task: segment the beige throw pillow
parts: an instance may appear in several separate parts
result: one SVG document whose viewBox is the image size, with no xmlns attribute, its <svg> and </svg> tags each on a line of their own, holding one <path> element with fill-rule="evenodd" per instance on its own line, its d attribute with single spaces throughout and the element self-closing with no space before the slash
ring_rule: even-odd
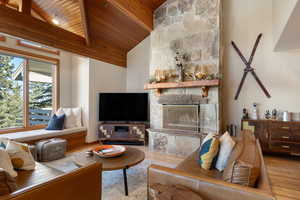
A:
<svg viewBox="0 0 300 200">
<path fill-rule="evenodd" d="M 17 172 L 14 170 L 9 154 L 5 150 L 1 149 L 0 150 L 0 168 L 1 168 L 8 173 L 11 177 L 15 178 L 17 176 Z"/>
<path fill-rule="evenodd" d="M 34 170 L 35 168 L 35 162 L 30 150 L 29 146 L 26 144 L 16 142 L 12 141 L 9 141 L 7 145 L 6 150 L 8 153 L 11 159 L 12 164 L 15 169 L 26 170 Z"/>
<path fill-rule="evenodd" d="M 82 127 L 81 116 L 81 108 L 61 108 L 55 113 L 58 115 L 60 115 L 65 114 L 66 116 L 64 126 L 65 129 L 71 128 Z"/>
<path fill-rule="evenodd" d="M 215 166 L 219 171 L 223 171 L 226 167 L 228 161 L 232 151 L 235 145 L 235 141 L 232 138 L 228 132 L 226 132 L 219 138 L 220 142 L 220 147 L 217 161 Z"/>
</svg>

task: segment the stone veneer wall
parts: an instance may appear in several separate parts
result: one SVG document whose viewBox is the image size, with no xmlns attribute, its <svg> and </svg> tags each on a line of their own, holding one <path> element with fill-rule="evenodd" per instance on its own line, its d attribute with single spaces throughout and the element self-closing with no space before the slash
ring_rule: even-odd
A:
<svg viewBox="0 0 300 200">
<path fill-rule="evenodd" d="M 151 51 L 150 76 L 154 74 L 156 69 L 175 69 L 175 62 L 174 57 L 177 50 L 188 55 L 188 61 L 185 65 L 187 70 L 200 66 L 206 66 L 210 73 L 220 73 L 220 33 L 221 25 L 220 21 L 221 9 L 220 0 L 166 0 L 168 1 L 155 11 L 154 18 L 154 30 L 151 34 Z M 219 101 L 220 102 L 219 88 L 214 87 L 210 89 L 207 106 L 201 106 L 200 120 L 207 120 L 200 123 L 206 124 L 205 132 L 219 131 L 220 127 Z M 162 127 L 162 105 L 158 104 L 157 98 L 152 91 L 150 97 L 150 118 L 151 128 L 158 129 Z M 188 89 L 171 89 L 164 92 L 164 94 L 192 94 L 201 95 L 201 88 L 190 88 Z"/>
</svg>

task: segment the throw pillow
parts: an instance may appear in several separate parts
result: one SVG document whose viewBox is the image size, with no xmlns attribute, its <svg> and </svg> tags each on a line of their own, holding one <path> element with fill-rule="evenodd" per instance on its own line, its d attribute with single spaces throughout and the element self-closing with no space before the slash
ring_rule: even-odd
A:
<svg viewBox="0 0 300 200">
<path fill-rule="evenodd" d="M 14 178 L 17 176 L 17 172 L 14 170 L 9 154 L 5 150 L 1 149 L 0 150 L 0 160 L 1 158 L 0 164 L 0 168 L 1 168 L 8 173 L 9 173 L 10 176 Z"/>
<path fill-rule="evenodd" d="M 0 196 L 12 193 L 12 192 L 16 191 L 17 187 L 16 180 L 12 177 L 11 177 L 9 173 L 8 173 L 4 170 L 0 168 Z"/>
<path fill-rule="evenodd" d="M 0 149 L 6 149 L 6 146 L 9 140 L 8 138 L 0 138 Z"/>
<path fill-rule="evenodd" d="M 228 132 L 226 132 L 221 136 L 219 140 L 220 140 L 220 148 L 216 164 L 216 169 L 220 170 L 218 171 L 223 171 L 226 167 L 228 160 L 235 145 L 235 141 L 232 138 Z"/>
<path fill-rule="evenodd" d="M 219 135 L 216 133 L 211 133 L 207 134 L 201 143 L 201 146 L 208 140 L 212 138 L 214 138 L 212 137 Z"/>
<path fill-rule="evenodd" d="M 8 153 L 11 159 L 12 164 L 15 169 L 26 170 L 34 170 L 35 168 L 35 162 L 30 150 L 29 146 L 26 144 L 20 143 L 13 141 L 9 141 L 7 145 L 6 150 Z"/>
<path fill-rule="evenodd" d="M 219 140 L 216 135 L 213 137 L 204 142 L 205 143 L 201 146 L 199 154 L 199 163 L 202 168 L 206 170 L 212 169 L 213 163 L 218 153 L 219 147 Z"/>
<path fill-rule="evenodd" d="M 244 185 L 245 186 L 254 187 L 260 175 L 261 161 L 261 154 L 260 150 L 257 146 L 256 141 L 254 134 L 250 132 L 242 135 L 242 141 L 238 142 L 233 152 L 223 173 L 223 179 L 228 182 L 236 184 Z"/>
<path fill-rule="evenodd" d="M 50 120 L 46 129 L 47 130 L 63 130 L 64 126 L 65 116 L 65 114 L 59 116 L 58 117 L 55 113 Z"/>
<path fill-rule="evenodd" d="M 66 115 L 65 124 L 65 128 L 69 128 L 82 127 L 81 118 L 81 108 L 60 108 L 56 113 L 57 115 L 61 115 L 65 114 Z"/>
<path fill-rule="evenodd" d="M 163 185 L 158 183 L 150 186 L 150 191 L 149 193 L 150 199 L 157 200 L 180 200 L 184 199 L 195 200 L 203 200 L 199 195 L 188 188 L 178 185 Z"/>
</svg>

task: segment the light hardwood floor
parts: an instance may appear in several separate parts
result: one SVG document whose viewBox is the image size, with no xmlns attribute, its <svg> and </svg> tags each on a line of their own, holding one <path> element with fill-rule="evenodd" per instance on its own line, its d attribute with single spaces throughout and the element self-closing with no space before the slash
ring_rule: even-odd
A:
<svg viewBox="0 0 300 200">
<path fill-rule="evenodd" d="M 295 157 L 271 156 L 264 156 L 265 161 L 272 186 L 272 190 L 278 200 L 300 200 L 300 158 Z"/>
<path fill-rule="evenodd" d="M 272 187 L 272 190 L 278 200 L 300 200 L 300 158 L 294 157 L 289 157 L 275 156 L 265 155 L 264 157 Z M 165 165 L 169 167 L 174 167 L 184 159 L 182 158 L 168 155 L 168 156 L 158 153 L 150 152 L 147 147 L 141 146 L 135 146 L 135 147 L 143 150 L 146 154 L 146 158 L 154 162 L 152 163 Z M 99 144 L 91 144 L 73 150 L 72 152 L 77 151 L 81 151 L 89 149 L 98 145 Z"/>
</svg>

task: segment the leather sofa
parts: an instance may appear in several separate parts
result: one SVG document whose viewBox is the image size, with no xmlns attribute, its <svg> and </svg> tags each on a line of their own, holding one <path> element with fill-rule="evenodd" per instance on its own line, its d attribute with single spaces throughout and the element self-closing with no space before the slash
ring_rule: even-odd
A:
<svg viewBox="0 0 300 200">
<path fill-rule="evenodd" d="M 31 171 L 19 171 L 18 176 L 16 180 L 17 186 L 17 190 L 11 194 L 0 196 L 0 200 L 88 200 L 101 200 L 101 176 L 102 168 L 101 164 L 97 163 L 91 165 L 86 167 L 80 168 L 69 173 L 64 173 L 60 171 L 50 168 L 38 162 L 35 170 Z"/>
<path fill-rule="evenodd" d="M 253 145 L 258 149 L 260 161 L 261 161 L 260 174 L 256 185 L 254 188 L 236 184 L 225 182 L 222 177 L 222 173 L 215 170 L 202 170 L 198 164 L 198 151 L 193 153 L 175 168 L 171 168 L 155 165 L 151 165 L 148 169 L 148 199 L 152 200 L 156 199 L 155 195 L 155 191 L 153 188 L 158 185 L 168 186 L 180 185 L 200 195 L 204 200 L 273 200 L 275 199 L 272 193 L 270 184 L 259 142 L 260 141 L 256 140 L 256 145 Z M 241 134 L 254 134 L 248 131 L 245 131 Z M 242 142 L 241 140 L 236 142 Z M 247 145 L 244 142 L 243 145 Z"/>
</svg>

